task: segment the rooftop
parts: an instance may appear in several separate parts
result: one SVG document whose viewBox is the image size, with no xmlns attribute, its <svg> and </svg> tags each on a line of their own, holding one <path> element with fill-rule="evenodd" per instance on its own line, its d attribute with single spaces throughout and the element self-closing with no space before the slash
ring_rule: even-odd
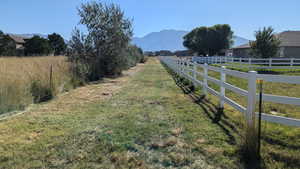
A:
<svg viewBox="0 0 300 169">
<path fill-rule="evenodd" d="M 284 31 L 284 32 L 277 34 L 277 36 L 281 42 L 280 47 L 300 47 L 300 31 Z M 238 46 L 232 49 L 245 49 L 250 48 L 250 44 L 248 43 L 246 44 L 245 44 Z"/>
</svg>

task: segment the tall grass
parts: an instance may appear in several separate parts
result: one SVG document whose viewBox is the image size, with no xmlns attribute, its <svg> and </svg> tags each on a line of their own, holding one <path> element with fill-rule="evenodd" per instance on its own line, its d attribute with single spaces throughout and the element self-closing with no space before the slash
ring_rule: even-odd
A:
<svg viewBox="0 0 300 169">
<path fill-rule="evenodd" d="M 69 71 L 69 64 L 63 56 L 54 57 L 53 55 L 48 57 L 28 57 L 24 58 L 12 57 L 8 57 L 0 58 L 0 114 L 15 110 L 22 110 L 28 105 L 32 103 L 37 102 L 44 101 L 51 98 L 57 94 L 72 87 L 71 82 L 71 75 Z M 52 79 L 50 82 L 50 70 L 52 66 Z"/>
</svg>

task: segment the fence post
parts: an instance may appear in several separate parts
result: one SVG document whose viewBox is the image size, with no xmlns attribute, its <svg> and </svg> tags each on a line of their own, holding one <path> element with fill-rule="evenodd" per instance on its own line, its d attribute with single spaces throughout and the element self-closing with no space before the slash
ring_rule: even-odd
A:
<svg viewBox="0 0 300 169">
<path fill-rule="evenodd" d="M 203 91 L 204 95 L 207 95 L 207 90 L 208 84 L 207 84 L 208 70 L 207 66 L 208 67 L 207 63 L 206 62 L 204 65 L 204 70 L 203 85 Z"/>
<path fill-rule="evenodd" d="M 272 65 L 272 59 L 270 57 L 269 62 L 269 67 L 273 66 Z"/>
<path fill-rule="evenodd" d="M 224 99 L 226 95 L 225 93 L 226 91 L 224 85 L 224 84 L 226 81 L 226 75 L 225 71 L 226 67 L 224 66 L 222 66 L 221 72 L 221 76 L 220 81 L 221 79 L 220 90 L 220 97 L 221 95 L 220 100 L 220 106 L 219 106 L 222 110 L 224 107 L 224 103 L 225 103 Z"/>
<path fill-rule="evenodd" d="M 293 66 L 294 62 L 294 58 L 291 58 L 290 62 L 290 66 Z"/>
<path fill-rule="evenodd" d="M 53 88 L 53 67 L 51 63 L 50 68 L 49 81 L 49 86 L 52 91 Z"/>
<path fill-rule="evenodd" d="M 196 81 L 197 79 L 197 72 L 196 74 L 197 70 L 197 64 L 195 63 L 193 63 L 193 83 L 195 88 L 197 85 Z"/>
<path fill-rule="evenodd" d="M 179 59 L 178 66 L 178 73 L 181 77 L 182 73 L 182 70 L 181 65 L 182 67 L 181 63 L 181 59 Z"/>
<path fill-rule="evenodd" d="M 240 64 L 242 62 L 242 58 L 240 56 L 239 61 Z"/>
<path fill-rule="evenodd" d="M 249 58 L 249 65 L 251 65 L 251 58 Z"/>
<path fill-rule="evenodd" d="M 254 124 L 255 111 L 256 99 L 256 82 L 257 72 L 255 71 L 249 71 L 248 74 L 249 74 L 248 81 L 248 99 L 246 116 L 247 118 L 247 122 L 248 126 L 253 126 Z"/>
</svg>

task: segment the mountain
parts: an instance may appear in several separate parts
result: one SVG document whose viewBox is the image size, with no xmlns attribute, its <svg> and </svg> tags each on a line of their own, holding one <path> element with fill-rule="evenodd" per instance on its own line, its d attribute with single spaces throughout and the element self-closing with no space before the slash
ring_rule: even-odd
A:
<svg viewBox="0 0 300 169">
<path fill-rule="evenodd" d="M 151 51 L 168 50 L 172 51 L 181 50 L 185 50 L 185 48 L 182 44 L 184 35 L 185 35 L 189 32 L 185 31 L 169 30 L 168 30 L 164 30 L 159 32 L 154 32 L 147 35 L 141 38 L 133 38 L 133 39 L 132 43 L 135 44 L 140 47 L 145 51 Z"/>
<path fill-rule="evenodd" d="M 236 47 L 244 44 L 249 43 L 249 40 L 238 36 L 233 36 L 233 42 L 234 40 L 233 47 Z"/>
<path fill-rule="evenodd" d="M 12 34 L 14 35 L 23 37 L 28 38 L 32 38 L 34 36 L 39 36 L 43 38 L 46 38 L 47 40 L 48 36 L 48 35 L 41 34 L 37 33 L 32 33 L 34 34 Z"/>
<path fill-rule="evenodd" d="M 140 47 L 145 51 L 153 51 L 166 50 L 175 51 L 179 50 L 183 50 L 187 49 L 183 46 L 183 37 L 188 33 L 190 33 L 188 31 L 170 30 L 163 30 L 159 32 L 154 32 L 140 38 L 137 37 L 133 38 L 132 43 Z M 234 36 L 233 38 L 234 42 L 233 48 L 234 47 L 247 43 L 249 40 L 246 39 L 238 36 Z"/>
</svg>

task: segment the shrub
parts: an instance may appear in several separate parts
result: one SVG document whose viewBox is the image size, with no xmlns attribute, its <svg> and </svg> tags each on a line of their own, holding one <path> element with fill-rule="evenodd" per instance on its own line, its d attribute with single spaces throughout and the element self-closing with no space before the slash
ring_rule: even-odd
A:
<svg viewBox="0 0 300 169">
<path fill-rule="evenodd" d="M 127 48 L 127 50 L 125 52 L 127 63 L 127 68 L 129 68 L 135 66 L 136 66 L 137 63 L 144 63 L 145 55 L 144 57 L 142 49 L 137 47 L 138 46 L 133 45 L 129 45 Z"/>
<path fill-rule="evenodd" d="M 53 98 L 54 94 L 53 93 L 53 89 L 48 85 L 43 85 L 41 81 L 39 80 L 33 80 L 31 84 L 30 91 L 33 97 L 33 102 L 36 103 L 44 102 L 49 100 Z"/>
</svg>

